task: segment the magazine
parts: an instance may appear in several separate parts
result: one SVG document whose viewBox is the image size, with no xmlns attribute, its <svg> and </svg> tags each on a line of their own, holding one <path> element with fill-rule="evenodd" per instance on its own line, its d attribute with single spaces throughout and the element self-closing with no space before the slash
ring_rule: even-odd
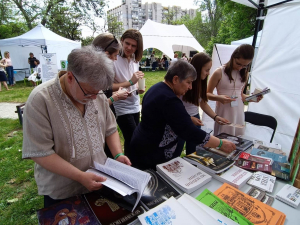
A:
<svg viewBox="0 0 300 225">
<path fill-rule="evenodd" d="M 218 138 L 227 140 L 232 142 L 236 145 L 236 149 L 238 150 L 245 151 L 253 145 L 253 141 L 248 140 L 243 138 L 238 137 L 224 133 L 222 133 L 216 136 Z"/>
</svg>

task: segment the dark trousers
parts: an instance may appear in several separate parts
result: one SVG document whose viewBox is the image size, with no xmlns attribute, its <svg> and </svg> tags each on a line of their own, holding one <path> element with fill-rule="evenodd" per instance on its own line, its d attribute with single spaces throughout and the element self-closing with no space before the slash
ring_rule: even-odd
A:
<svg viewBox="0 0 300 225">
<path fill-rule="evenodd" d="M 188 155 L 196 151 L 196 144 L 195 144 L 192 142 L 186 142 L 186 155 Z M 178 150 L 179 152 L 180 148 L 182 152 L 185 142 L 185 140 L 184 140 L 179 137 L 178 140 L 177 146 L 175 152 Z M 200 119 L 200 118 L 199 114 L 196 115 L 192 117 L 195 117 L 199 119 Z M 200 129 L 201 129 L 201 126 L 196 126 Z"/>
<path fill-rule="evenodd" d="M 56 199 L 58 200 L 54 199 L 53 199 L 47 195 L 44 195 L 44 208 L 48 207 L 52 205 L 60 202 L 64 200 L 66 199 Z"/>
<path fill-rule="evenodd" d="M 130 148 L 130 144 L 133 133 L 135 129 L 138 125 L 139 124 L 140 112 L 138 112 L 138 113 L 122 115 L 121 116 L 117 116 L 117 120 L 116 120 L 122 132 L 124 139 L 124 154 L 127 155 L 129 154 Z"/>
<path fill-rule="evenodd" d="M 14 79 L 13 66 L 9 66 L 5 68 L 7 69 L 6 70 L 8 77 L 9 84 L 12 85 L 14 84 L 14 80 L 13 77 Z"/>
</svg>

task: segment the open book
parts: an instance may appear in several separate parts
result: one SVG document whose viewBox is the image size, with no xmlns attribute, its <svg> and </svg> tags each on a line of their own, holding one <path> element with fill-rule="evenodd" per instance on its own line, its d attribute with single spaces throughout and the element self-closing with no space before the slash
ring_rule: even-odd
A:
<svg viewBox="0 0 300 225">
<path fill-rule="evenodd" d="M 271 92 L 271 91 L 270 89 L 266 87 L 267 88 L 262 89 L 264 90 L 258 91 L 256 91 L 252 94 L 254 95 L 251 95 L 244 99 L 247 101 L 254 100 L 259 96 L 264 95 Z"/>
<path fill-rule="evenodd" d="M 102 184 L 117 192 L 123 196 L 131 196 L 130 198 L 136 199 L 132 210 L 133 211 L 137 205 L 151 177 L 150 174 L 147 173 L 114 160 L 107 158 L 105 165 L 102 165 L 94 161 L 95 168 L 87 170 L 87 172 L 91 172 L 100 176 L 107 178 Z M 136 197 L 132 196 L 136 193 Z"/>
</svg>

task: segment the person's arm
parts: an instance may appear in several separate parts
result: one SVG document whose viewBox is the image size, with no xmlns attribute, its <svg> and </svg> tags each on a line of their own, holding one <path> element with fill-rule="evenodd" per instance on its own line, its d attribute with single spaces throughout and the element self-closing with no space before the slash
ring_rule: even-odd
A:
<svg viewBox="0 0 300 225">
<path fill-rule="evenodd" d="M 235 144 L 227 140 L 225 140 L 223 139 L 222 141 L 218 138 L 214 136 L 211 135 L 209 141 L 203 146 L 206 147 L 210 147 L 215 148 L 219 146 L 220 146 L 220 150 L 225 151 L 223 152 L 229 153 L 236 149 L 236 148 Z"/>
<path fill-rule="evenodd" d="M 205 101 L 201 100 L 200 105 L 201 109 L 210 117 L 215 121 L 220 124 L 226 124 L 231 122 L 226 119 L 217 115 Z"/>
<path fill-rule="evenodd" d="M 109 98 L 107 98 L 109 105 L 112 105 L 113 103 L 114 102 L 120 100 L 125 100 L 128 96 L 128 92 L 127 90 L 123 90 L 121 86 L 116 93 L 115 91 L 112 96 Z M 113 102 L 112 102 L 111 98 L 113 98 Z"/>
<path fill-rule="evenodd" d="M 129 82 L 131 81 L 127 81 L 120 83 L 113 83 L 113 85 L 112 90 L 115 91 L 119 90 L 120 87 L 126 87 L 126 88 L 136 84 L 137 83 L 139 78 L 143 78 L 144 77 L 144 73 L 140 71 L 138 71 L 134 73 L 133 74 L 130 80 L 131 80 L 132 83 Z"/>
<path fill-rule="evenodd" d="M 113 157 L 116 157 L 118 154 L 123 153 L 121 146 L 119 135 L 117 130 L 116 132 L 115 132 L 111 135 L 105 138 L 106 143 L 108 146 L 111 152 Z M 123 155 L 119 155 L 116 159 L 118 161 L 128 165 L 131 165 L 131 163 L 127 156 Z"/>
<path fill-rule="evenodd" d="M 207 90 L 207 96 L 209 100 L 214 101 L 218 101 L 224 104 L 230 103 L 231 102 L 236 100 L 234 99 L 233 99 L 226 95 L 214 95 L 213 92 L 216 87 L 221 79 L 222 77 L 222 72 L 221 67 L 214 72 L 212 76 L 209 80 Z"/>
<path fill-rule="evenodd" d="M 84 186 L 90 191 L 97 190 L 101 188 L 102 186 L 101 182 L 105 181 L 107 179 L 106 178 L 96 175 L 96 174 L 84 172 L 75 167 L 74 166 L 63 159 L 58 155 L 55 153 L 48 156 L 42 157 L 31 157 L 32 160 L 47 170 L 51 172 L 68 178 L 76 181 L 80 183 Z"/>
<path fill-rule="evenodd" d="M 30 61 L 28 57 L 28 64 L 30 64 Z"/>
</svg>

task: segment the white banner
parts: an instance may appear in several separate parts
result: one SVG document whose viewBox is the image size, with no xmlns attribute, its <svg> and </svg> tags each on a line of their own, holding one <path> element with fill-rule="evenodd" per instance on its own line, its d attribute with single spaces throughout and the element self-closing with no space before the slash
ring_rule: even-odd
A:
<svg viewBox="0 0 300 225">
<path fill-rule="evenodd" d="M 57 63 L 56 53 L 42 53 L 44 54 L 40 54 L 40 62 L 42 70 L 41 72 L 42 76 L 42 81 L 45 82 L 54 78 L 55 78 L 58 72 Z"/>
</svg>

